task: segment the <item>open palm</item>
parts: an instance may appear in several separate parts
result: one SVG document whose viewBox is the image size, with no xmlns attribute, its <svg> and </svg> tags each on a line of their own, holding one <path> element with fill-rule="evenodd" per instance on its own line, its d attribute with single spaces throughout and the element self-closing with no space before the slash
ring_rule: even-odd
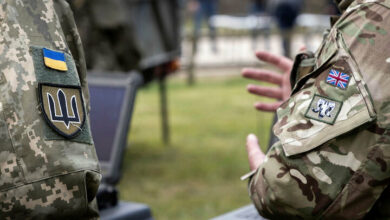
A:
<svg viewBox="0 0 390 220">
<path fill-rule="evenodd" d="M 289 98 L 291 90 L 290 79 L 290 73 L 293 65 L 293 61 L 288 58 L 283 56 L 277 55 L 264 51 L 260 51 L 256 53 L 258 59 L 274 66 L 281 70 L 282 74 L 268 70 L 262 69 L 246 68 L 242 70 L 242 75 L 246 78 L 264 82 L 267 82 L 278 85 L 280 87 L 269 87 L 250 84 L 247 86 L 247 90 L 251 93 L 257 95 L 271 98 L 275 98 L 277 101 L 272 103 L 268 103 L 260 102 L 255 103 L 255 108 L 261 111 L 266 111 L 271 112 L 275 111 L 281 104 L 281 103 Z"/>
</svg>

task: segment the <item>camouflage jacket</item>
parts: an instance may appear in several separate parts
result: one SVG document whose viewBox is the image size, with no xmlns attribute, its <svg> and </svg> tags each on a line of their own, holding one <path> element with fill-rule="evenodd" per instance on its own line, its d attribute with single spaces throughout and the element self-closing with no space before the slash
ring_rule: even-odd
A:
<svg viewBox="0 0 390 220">
<path fill-rule="evenodd" d="M 95 195 L 100 181 L 99 165 L 90 132 L 88 114 L 88 90 L 86 82 L 86 70 L 81 42 L 69 7 L 65 0 L 0 0 L 0 192 L 0 219 L 93 219 L 98 217 Z"/>
<path fill-rule="evenodd" d="M 267 154 L 264 162 L 251 177 L 249 184 L 250 196 L 261 215 L 267 218 L 274 219 L 292 218 L 301 219 L 359 219 L 390 218 L 390 122 L 390 92 L 387 87 L 390 83 L 390 0 L 362 0 L 352 1 L 344 0 L 339 3 L 346 8 L 343 14 L 333 25 L 315 56 L 308 53 L 299 54 L 293 68 L 292 77 L 292 93 L 290 99 L 283 103 L 277 112 L 279 119 L 273 129 L 280 141 L 272 146 Z"/>
</svg>

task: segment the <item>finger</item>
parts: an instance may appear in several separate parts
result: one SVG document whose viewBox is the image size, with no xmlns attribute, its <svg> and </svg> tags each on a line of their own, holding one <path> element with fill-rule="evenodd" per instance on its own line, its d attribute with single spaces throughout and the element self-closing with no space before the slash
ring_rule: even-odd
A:
<svg viewBox="0 0 390 220">
<path fill-rule="evenodd" d="M 283 81 L 283 77 L 281 74 L 267 70 L 260 69 L 244 68 L 242 71 L 242 75 L 246 78 L 262 81 L 263 81 L 279 85 L 281 85 Z"/>
<path fill-rule="evenodd" d="M 270 103 L 265 103 L 259 102 L 254 104 L 254 106 L 257 110 L 269 112 L 275 112 L 279 107 L 282 103 L 282 101 L 278 101 L 280 102 Z"/>
<path fill-rule="evenodd" d="M 256 136 L 252 134 L 249 134 L 247 138 L 246 148 L 249 162 L 250 170 L 254 170 L 258 168 L 258 167 L 263 161 L 265 156 L 263 152 L 261 150 L 259 144 L 258 146 L 258 141 Z"/>
<path fill-rule="evenodd" d="M 280 88 L 273 88 L 260 86 L 252 85 L 248 85 L 247 88 L 247 90 L 251 93 L 256 95 L 263 96 L 271 98 L 274 98 L 279 100 L 283 99 L 283 90 Z"/>
<path fill-rule="evenodd" d="M 258 51 L 257 53 L 256 51 L 256 56 L 261 60 L 268 63 L 272 64 L 284 71 L 287 71 L 291 69 L 293 62 L 292 60 L 286 57 L 279 55 L 274 54 L 269 52 L 263 51 Z"/>
</svg>

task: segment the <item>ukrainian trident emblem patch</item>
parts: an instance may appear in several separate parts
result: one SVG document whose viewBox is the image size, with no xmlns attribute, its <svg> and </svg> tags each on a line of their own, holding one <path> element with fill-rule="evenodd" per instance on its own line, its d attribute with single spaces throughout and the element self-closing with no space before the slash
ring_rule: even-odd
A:
<svg viewBox="0 0 390 220">
<path fill-rule="evenodd" d="M 39 83 L 39 90 L 40 100 L 42 107 L 42 111 L 45 119 L 49 126 L 61 135 L 67 138 L 72 138 L 78 135 L 81 131 L 85 121 L 85 114 L 84 103 L 80 86 L 70 86 L 50 84 L 44 83 Z"/>
</svg>

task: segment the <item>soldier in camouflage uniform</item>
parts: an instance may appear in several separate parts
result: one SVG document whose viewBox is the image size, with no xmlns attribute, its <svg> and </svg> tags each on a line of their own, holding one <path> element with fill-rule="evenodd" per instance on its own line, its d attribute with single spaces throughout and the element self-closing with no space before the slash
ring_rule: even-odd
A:
<svg viewBox="0 0 390 220">
<path fill-rule="evenodd" d="M 332 20 L 332 27 L 315 55 L 305 52 L 298 54 L 291 72 L 291 96 L 277 108 L 278 120 L 273 129 L 280 141 L 272 146 L 265 156 L 259 151 L 256 138 L 251 134 L 248 138 L 248 154 L 253 172 L 246 177 L 250 177 L 249 188 L 250 196 L 261 215 L 267 218 L 276 219 L 290 218 L 303 219 L 375 219 L 390 218 L 390 93 L 387 88 L 390 83 L 390 0 L 342 0 L 337 2 L 343 16 Z M 288 69 L 288 60 L 269 60 L 276 63 Z M 259 109 L 271 110 L 271 106 L 257 105 Z M 264 80 L 272 81 L 272 77 Z"/>
<path fill-rule="evenodd" d="M 70 10 L 65 0 L 0 0 L 0 143 L 0 219 L 71 219 L 94 219 L 98 217 L 95 195 L 101 178 L 97 158 L 89 128 L 89 98 L 86 80 L 86 70 L 81 42 Z"/>
</svg>

